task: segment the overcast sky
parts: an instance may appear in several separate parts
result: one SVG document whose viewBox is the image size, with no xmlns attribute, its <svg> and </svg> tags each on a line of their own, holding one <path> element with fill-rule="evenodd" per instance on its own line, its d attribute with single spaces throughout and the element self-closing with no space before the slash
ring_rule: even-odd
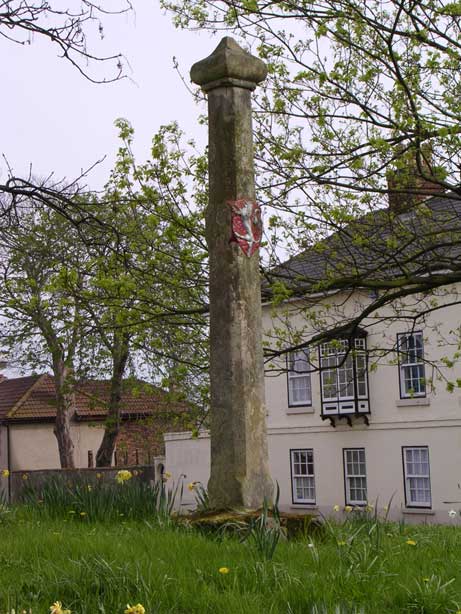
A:
<svg viewBox="0 0 461 614">
<path fill-rule="evenodd" d="M 134 14 L 105 18 L 103 47 L 99 46 L 97 30 L 89 42 L 99 52 L 107 54 L 122 52 L 130 63 L 125 69 L 130 78 L 106 85 L 91 84 L 67 62 L 59 58 L 55 46 L 37 36 L 30 45 L 20 46 L 0 38 L 2 98 L 1 154 L 5 156 L 17 176 L 27 175 L 31 164 L 35 176 L 42 177 L 53 173 L 56 179 L 74 178 L 100 158 L 107 156 L 106 161 L 93 171 L 87 182 L 89 188 L 100 189 L 104 184 L 112 167 L 118 143 L 114 120 L 120 117 L 128 118 L 135 129 L 135 152 L 138 162 L 148 158 L 151 138 L 161 125 L 176 120 L 185 131 L 203 145 L 207 139 L 206 128 L 197 124 L 196 117 L 206 109 L 198 107 L 173 67 L 172 57 L 176 56 L 181 71 L 189 81 L 189 71 L 192 64 L 210 54 L 223 36 L 177 30 L 172 26 L 171 17 L 160 10 L 158 0 L 136 0 Z M 6 181 L 6 168 L 3 159 L 0 163 L 0 182 Z M 2 371 L 9 377 L 21 375 L 19 371 L 14 368 Z M 112 74 L 113 66 L 106 65 L 107 76 Z"/>
<path fill-rule="evenodd" d="M 96 85 L 87 81 L 65 60 L 59 59 L 54 45 L 36 36 L 31 45 L 22 46 L 0 39 L 0 51 L 4 59 L 0 66 L 3 115 L 0 152 L 6 157 L 17 175 L 27 173 L 31 163 L 35 175 L 41 177 L 53 172 L 56 178 L 73 178 L 100 158 L 107 156 L 107 160 L 95 170 L 87 183 L 90 188 L 101 188 L 107 178 L 118 144 L 114 120 L 119 117 L 126 117 L 135 128 L 135 152 L 139 162 L 148 157 L 150 140 L 161 124 L 175 120 L 192 136 L 204 144 L 206 140 L 205 128 L 198 126 L 196 116 L 205 109 L 198 109 L 173 67 L 172 57 L 176 56 L 182 73 L 188 78 L 190 66 L 213 51 L 222 35 L 175 30 L 170 17 L 160 10 L 158 0 L 141 0 L 135 3 L 135 13 L 105 19 L 103 48 L 99 47 L 97 31 L 89 41 L 99 51 L 109 53 L 121 51 L 130 63 L 127 72 L 130 78 L 106 85 Z M 6 180 L 5 166 L 2 162 L 0 181 Z M 107 75 L 114 67 L 107 65 Z"/>
</svg>

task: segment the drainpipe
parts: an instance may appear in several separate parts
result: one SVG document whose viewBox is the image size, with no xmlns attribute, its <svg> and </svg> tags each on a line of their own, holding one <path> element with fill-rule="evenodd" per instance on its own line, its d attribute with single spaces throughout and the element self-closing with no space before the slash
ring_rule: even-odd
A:
<svg viewBox="0 0 461 614">
<path fill-rule="evenodd" d="M 10 444 L 10 431 L 9 424 L 6 424 L 7 434 L 7 468 L 9 472 L 8 478 L 8 502 L 11 503 L 11 465 Z"/>
</svg>

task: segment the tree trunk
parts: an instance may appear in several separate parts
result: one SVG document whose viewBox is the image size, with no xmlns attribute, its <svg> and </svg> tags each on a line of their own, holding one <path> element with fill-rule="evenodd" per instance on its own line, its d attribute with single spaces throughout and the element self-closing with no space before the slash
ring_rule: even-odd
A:
<svg viewBox="0 0 461 614">
<path fill-rule="evenodd" d="M 114 346 L 112 354 L 113 366 L 110 395 L 107 418 L 105 424 L 104 435 L 96 456 L 96 467 L 110 467 L 117 439 L 120 429 L 120 418 L 123 378 L 129 354 L 129 335 L 125 332 L 123 333 L 115 333 L 114 338 Z"/>
<path fill-rule="evenodd" d="M 57 439 L 61 468 L 75 468 L 74 457 L 74 446 L 70 431 L 70 420 L 74 407 L 74 392 L 73 369 L 66 365 L 62 359 L 55 359 L 53 363 L 56 399 L 57 403 L 56 410 L 56 420 L 54 428 L 54 433 Z"/>
</svg>

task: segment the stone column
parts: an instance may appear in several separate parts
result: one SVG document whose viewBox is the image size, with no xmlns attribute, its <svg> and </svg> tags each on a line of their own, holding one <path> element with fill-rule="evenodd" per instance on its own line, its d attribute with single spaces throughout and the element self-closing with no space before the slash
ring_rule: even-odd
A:
<svg viewBox="0 0 461 614">
<path fill-rule="evenodd" d="M 208 487 L 211 504 L 214 509 L 237 508 L 258 508 L 273 489 L 268 468 L 268 460 L 261 324 L 261 292 L 259 266 L 259 241 L 261 234 L 261 221 L 259 208 L 255 201 L 252 125 L 251 118 L 251 91 L 266 77 L 267 69 L 262 61 L 246 52 L 231 38 L 225 37 L 210 56 L 192 66 L 191 80 L 201 86 L 208 96 L 209 130 L 209 203 L 206 215 L 206 231 L 210 262 L 210 284 L 211 420 L 210 425 L 211 447 L 211 474 Z"/>
</svg>

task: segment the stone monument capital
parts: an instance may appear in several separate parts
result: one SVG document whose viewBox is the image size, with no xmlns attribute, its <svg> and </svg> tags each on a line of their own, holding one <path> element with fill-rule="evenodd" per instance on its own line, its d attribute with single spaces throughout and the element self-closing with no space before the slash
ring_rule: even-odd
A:
<svg viewBox="0 0 461 614">
<path fill-rule="evenodd" d="M 191 80 L 202 88 L 205 92 L 220 87 L 232 86 L 252 90 L 267 77 L 267 68 L 264 62 L 241 48 L 232 37 L 224 37 L 211 55 L 193 65 L 190 72 Z"/>
</svg>

